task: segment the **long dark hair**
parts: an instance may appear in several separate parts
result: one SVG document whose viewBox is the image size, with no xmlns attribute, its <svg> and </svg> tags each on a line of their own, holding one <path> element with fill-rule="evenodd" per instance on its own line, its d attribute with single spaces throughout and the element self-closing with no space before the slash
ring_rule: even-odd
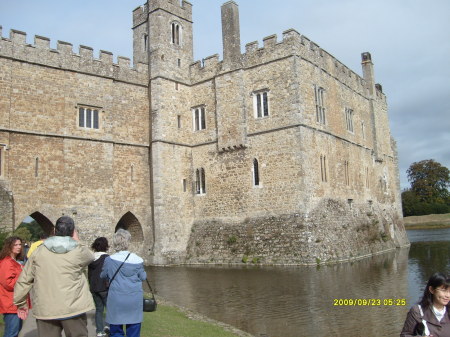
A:
<svg viewBox="0 0 450 337">
<path fill-rule="evenodd" d="M 20 237 L 16 236 L 11 236 L 6 239 L 3 244 L 2 250 L 0 252 L 0 260 L 4 259 L 5 257 L 10 256 L 15 243 L 18 239 L 22 244 L 23 242 L 23 241 Z M 22 246 L 21 252 L 17 255 L 16 259 L 20 261 L 23 257 L 23 248 Z"/>
<path fill-rule="evenodd" d="M 440 287 L 444 287 L 442 288 L 447 289 L 450 287 L 450 278 L 446 275 L 442 273 L 438 272 L 434 274 L 433 274 L 428 281 L 421 300 L 420 300 L 419 304 L 425 309 L 429 307 L 433 304 L 433 295 L 430 291 L 429 288 L 436 289 Z M 450 301 L 448 305 L 447 303 L 447 307 L 450 308 Z"/>
</svg>

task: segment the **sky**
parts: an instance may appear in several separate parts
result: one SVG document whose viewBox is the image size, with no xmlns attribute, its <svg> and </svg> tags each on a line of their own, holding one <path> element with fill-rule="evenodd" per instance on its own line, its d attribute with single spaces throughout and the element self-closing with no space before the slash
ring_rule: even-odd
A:
<svg viewBox="0 0 450 337">
<path fill-rule="evenodd" d="M 450 0 L 382 0 L 372 1 L 350 0 L 284 0 L 275 2 L 271 0 L 235 0 L 239 7 L 241 43 L 243 53 L 248 42 L 258 41 L 261 47 L 265 37 L 276 33 L 280 42 L 282 38 L 282 32 L 292 28 L 309 38 L 352 70 L 361 75 L 361 52 L 371 52 L 375 73 L 375 81 L 381 84 L 387 96 L 391 131 L 398 148 L 401 189 L 410 187 L 405 171 L 414 162 L 432 158 L 450 169 Z M 143 4 L 145 0 L 0 0 L 0 24 L 3 29 L 2 36 L 8 38 L 10 29 L 27 32 L 27 43 L 34 43 L 34 34 L 51 38 L 51 47 L 56 48 L 56 40 L 72 43 L 74 52 L 78 53 L 78 45 L 85 45 L 94 48 L 94 57 L 98 58 L 100 49 L 114 53 L 114 63 L 119 55 L 132 58 L 132 10 Z M 194 35 L 194 59 L 198 60 L 217 53 L 222 58 L 221 14 L 220 7 L 226 0 L 191 0 L 193 7 Z"/>
</svg>

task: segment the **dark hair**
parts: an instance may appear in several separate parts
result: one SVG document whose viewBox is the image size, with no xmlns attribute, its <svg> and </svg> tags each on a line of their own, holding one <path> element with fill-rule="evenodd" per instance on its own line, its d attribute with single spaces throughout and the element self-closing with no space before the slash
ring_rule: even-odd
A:
<svg viewBox="0 0 450 337">
<path fill-rule="evenodd" d="M 95 239 L 91 246 L 92 249 L 96 252 L 106 252 L 108 249 L 109 248 L 108 241 L 105 237 L 99 237 Z"/>
<path fill-rule="evenodd" d="M 4 241 L 3 246 L 0 252 L 0 260 L 4 259 L 5 257 L 10 256 L 15 243 L 18 239 L 23 244 L 23 240 L 19 237 L 15 236 L 10 236 L 12 237 L 9 237 Z M 21 260 L 22 259 L 23 251 L 23 246 L 21 250 L 21 251 L 16 258 L 17 260 Z"/>
<path fill-rule="evenodd" d="M 55 236 L 72 236 L 74 232 L 75 227 L 73 219 L 67 216 L 62 216 L 56 221 L 55 230 Z"/>
<path fill-rule="evenodd" d="M 442 273 L 438 272 L 434 274 L 433 274 L 428 281 L 426 287 L 424 291 L 423 296 L 419 303 L 422 307 L 426 308 L 430 307 L 433 303 L 433 295 L 430 291 L 429 289 L 430 287 L 434 289 L 441 287 L 445 288 L 446 289 L 450 287 L 450 278 L 446 275 Z M 446 306 L 450 308 L 450 303 Z"/>
</svg>

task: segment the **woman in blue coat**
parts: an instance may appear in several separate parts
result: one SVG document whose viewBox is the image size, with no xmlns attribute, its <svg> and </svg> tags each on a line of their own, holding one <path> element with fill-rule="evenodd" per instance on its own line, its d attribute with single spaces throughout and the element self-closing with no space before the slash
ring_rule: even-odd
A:
<svg viewBox="0 0 450 337">
<path fill-rule="evenodd" d="M 139 337 L 143 318 L 143 292 L 142 283 L 146 278 L 146 274 L 143 264 L 143 259 L 135 254 L 128 251 L 131 235 L 129 232 L 123 229 L 119 229 L 114 235 L 113 240 L 113 248 L 117 253 L 110 256 L 105 259 L 102 271 L 99 277 L 109 280 L 110 282 L 106 308 L 107 308 L 106 320 L 110 325 L 110 337 L 116 337 L 125 336 L 124 325 L 126 326 L 126 337 Z M 118 269 L 118 273 L 113 277 Z"/>
</svg>

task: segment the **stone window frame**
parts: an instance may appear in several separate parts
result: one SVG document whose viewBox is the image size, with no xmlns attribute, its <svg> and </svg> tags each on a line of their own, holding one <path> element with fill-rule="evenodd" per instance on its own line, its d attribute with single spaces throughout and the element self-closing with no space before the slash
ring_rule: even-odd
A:
<svg viewBox="0 0 450 337">
<path fill-rule="evenodd" d="M 183 28 L 180 22 L 176 21 L 172 21 L 170 25 L 170 33 L 171 31 L 170 40 L 172 45 L 181 46 L 183 41 Z"/>
<path fill-rule="evenodd" d="M 322 87 L 320 86 L 314 85 L 314 95 L 315 99 L 316 115 L 316 122 L 320 124 L 326 125 L 326 121 L 327 121 L 326 117 L 325 98 L 324 98 L 326 90 Z"/>
<path fill-rule="evenodd" d="M 328 182 L 328 178 L 327 159 L 326 155 L 321 154 L 320 157 L 320 165 L 321 181 L 324 182 Z"/>
<path fill-rule="evenodd" d="M 5 176 L 5 165 L 6 155 L 7 145 L 5 144 L 0 144 L 0 179 L 3 179 Z"/>
<path fill-rule="evenodd" d="M 101 129 L 101 122 L 102 108 L 95 106 L 83 104 L 79 104 L 76 106 L 77 112 L 77 128 L 85 130 L 91 130 L 93 131 Z M 89 123 L 86 122 L 90 119 Z M 89 116 L 89 110 L 91 114 Z M 83 109 L 83 114 L 81 113 Z M 83 118 L 81 119 L 81 115 Z"/>
<path fill-rule="evenodd" d="M 258 162 L 257 158 L 254 158 L 252 162 L 252 175 L 253 187 L 260 188 L 262 187 L 262 185 L 260 177 L 260 169 L 259 160 Z"/>
<path fill-rule="evenodd" d="M 348 132 L 353 133 L 354 133 L 354 127 L 353 123 L 354 117 L 354 110 L 346 107 L 345 110 L 345 114 L 346 128 Z"/>
<path fill-rule="evenodd" d="M 192 108 L 192 112 L 193 130 L 195 132 L 206 130 L 206 106 L 204 105 L 200 105 Z"/>
<path fill-rule="evenodd" d="M 349 162 L 350 161 L 346 160 L 344 162 L 344 176 L 345 184 L 346 186 L 350 186 L 350 181 L 349 166 Z"/>
<path fill-rule="evenodd" d="M 142 47 L 143 51 L 147 52 L 149 48 L 148 49 L 149 45 L 149 39 L 148 34 L 143 34 L 142 39 Z"/>
<path fill-rule="evenodd" d="M 270 90 L 266 88 L 259 90 L 253 91 L 251 95 L 253 99 L 253 103 L 254 117 L 255 119 L 259 119 L 266 118 L 270 116 Z"/>
<path fill-rule="evenodd" d="M 202 195 L 206 194 L 206 177 L 204 168 L 197 168 L 195 172 L 195 194 L 198 195 Z"/>
</svg>

